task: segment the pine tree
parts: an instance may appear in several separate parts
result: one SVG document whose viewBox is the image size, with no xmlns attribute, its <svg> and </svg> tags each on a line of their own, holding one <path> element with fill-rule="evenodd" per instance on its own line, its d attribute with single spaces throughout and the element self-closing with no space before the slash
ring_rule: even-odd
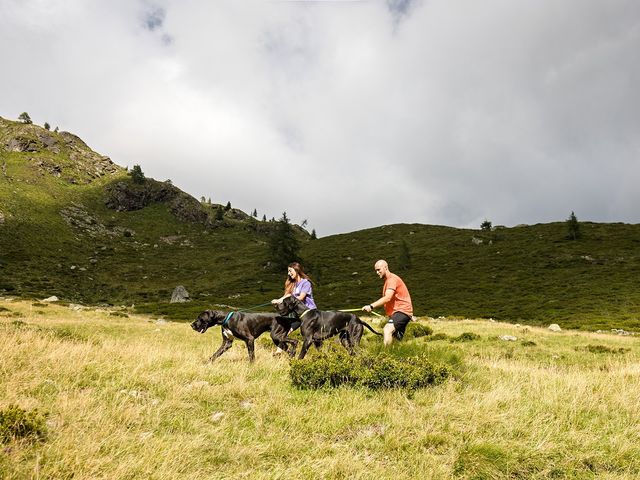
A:
<svg viewBox="0 0 640 480">
<path fill-rule="evenodd" d="M 492 228 L 492 222 L 487 219 L 485 219 L 481 224 L 481 230 L 486 231 L 490 231 Z"/>
<path fill-rule="evenodd" d="M 317 237 L 315 229 L 312 229 L 311 235 L 311 239 L 316 241 Z"/>
<path fill-rule="evenodd" d="M 411 268 L 411 256 L 408 247 L 407 243 L 403 239 L 399 246 L 398 267 L 400 271 L 405 271 Z"/>
<path fill-rule="evenodd" d="M 47 122 L 44 123 L 44 127 L 46 130 L 50 130 L 50 124 Z"/>
<path fill-rule="evenodd" d="M 225 211 L 227 211 L 231 210 L 232 207 L 230 202 L 229 200 L 225 207 Z"/>
<path fill-rule="evenodd" d="M 255 208 L 252 214 L 253 217 L 256 218 L 257 218 L 257 211 Z"/>
<path fill-rule="evenodd" d="M 566 221 L 567 226 L 568 230 L 568 238 L 571 240 L 576 240 L 582 237 L 581 236 L 580 225 L 576 216 L 572 210 L 570 217 Z"/>
<path fill-rule="evenodd" d="M 300 245 L 296 237 L 293 229 L 285 212 L 283 212 L 283 216 L 278 222 L 272 234 L 269 238 L 268 243 L 269 259 L 275 270 L 285 270 L 290 263 L 296 261 L 300 261 L 299 253 Z"/>
<path fill-rule="evenodd" d="M 262 221 L 265 222 L 267 221 L 266 214 L 263 214 L 263 216 Z"/>
<path fill-rule="evenodd" d="M 216 210 L 215 220 L 218 221 L 222 221 L 224 218 L 224 212 L 222 207 L 220 206 L 218 206 L 218 207 Z"/>
<path fill-rule="evenodd" d="M 22 123 L 27 124 L 31 124 L 33 123 L 28 113 L 26 112 L 22 112 L 19 116 L 18 118 Z"/>
<path fill-rule="evenodd" d="M 134 165 L 129 174 L 131 176 L 133 183 L 138 184 L 144 184 L 146 180 L 145 176 L 140 166 L 138 165 Z"/>
</svg>

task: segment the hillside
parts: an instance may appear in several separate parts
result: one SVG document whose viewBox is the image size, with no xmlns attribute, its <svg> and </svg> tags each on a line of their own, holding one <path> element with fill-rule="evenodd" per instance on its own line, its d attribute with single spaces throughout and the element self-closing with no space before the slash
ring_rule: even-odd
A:
<svg viewBox="0 0 640 480">
<path fill-rule="evenodd" d="M 174 318 L 190 319 L 200 310 L 213 304 L 226 304 L 242 307 L 263 304 L 281 293 L 283 273 L 269 270 L 266 243 L 274 224 L 259 221 L 234 208 L 226 212 L 222 221 L 214 219 L 219 204 L 205 205 L 168 183 L 148 179 L 143 186 L 133 184 L 125 169 L 93 151 L 76 136 L 0 119 L 0 293 L 36 298 L 56 295 L 65 302 L 135 306 L 136 310 Z M 640 225 L 582 223 L 583 238 L 568 241 L 564 222 L 481 231 L 426 225 L 391 225 L 312 240 L 304 230 L 297 228 L 305 264 L 315 282 L 315 296 L 321 308 L 356 308 L 375 299 L 382 285 L 372 270 L 376 258 L 386 258 L 395 272 L 400 261 L 401 241 L 407 242 L 412 267 L 400 273 L 409 285 L 418 315 L 492 318 L 531 324 L 559 323 L 566 327 L 590 329 L 611 328 L 640 329 L 640 289 L 636 288 L 640 272 Z M 172 290 L 178 285 L 185 285 L 193 301 L 187 304 L 168 304 Z"/>
</svg>

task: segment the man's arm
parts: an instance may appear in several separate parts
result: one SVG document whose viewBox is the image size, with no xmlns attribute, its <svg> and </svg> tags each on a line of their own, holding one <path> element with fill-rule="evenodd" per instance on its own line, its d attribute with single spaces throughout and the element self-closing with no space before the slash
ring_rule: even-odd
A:
<svg viewBox="0 0 640 480">
<path fill-rule="evenodd" d="M 382 306 L 391 300 L 395 292 L 395 289 L 388 288 L 385 292 L 384 296 L 370 304 L 362 307 L 362 310 L 366 312 L 370 312 L 377 307 Z"/>
</svg>

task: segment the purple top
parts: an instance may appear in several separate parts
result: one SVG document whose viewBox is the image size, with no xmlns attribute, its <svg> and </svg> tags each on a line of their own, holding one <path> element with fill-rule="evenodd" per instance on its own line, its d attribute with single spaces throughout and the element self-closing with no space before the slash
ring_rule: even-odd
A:
<svg viewBox="0 0 640 480">
<path fill-rule="evenodd" d="M 313 299 L 311 282 L 307 279 L 302 278 L 300 281 L 295 284 L 292 294 L 297 298 L 303 293 L 307 293 L 303 301 L 307 308 L 313 309 L 317 308 L 315 303 Z"/>
</svg>

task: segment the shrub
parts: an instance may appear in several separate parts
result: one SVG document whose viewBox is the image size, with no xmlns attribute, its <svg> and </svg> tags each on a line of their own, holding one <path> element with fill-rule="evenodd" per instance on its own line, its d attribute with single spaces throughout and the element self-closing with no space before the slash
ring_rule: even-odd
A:
<svg viewBox="0 0 640 480">
<path fill-rule="evenodd" d="M 33 440 L 45 440 L 46 432 L 45 416 L 36 410 L 27 411 L 15 405 L 9 405 L 6 409 L 0 410 L 0 442 L 5 443 L 17 439 L 25 438 Z"/>
<path fill-rule="evenodd" d="M 420 323 L 414 322 L 410 322 L 407 326 L 405 332 L 404 339 L 418 338 L 421 337 L 428 336 L 433 334 L 433 330 L 430 326 L 424 325 Z"/>
<path fill-rule="evenodd" d="M 291 360 L 290 377 L 293 386 L 303 389 L 316 389 L 344 385 L 349 386 L 364 387 L 374 390 L 392 388 L 401 388 L 414 389 L 440 384 L 450 376 L 451 370 L 449 366 L 435 364 L 424 355 L 402 358 L 396 358 L 387 353 L 382 353 L 375 355 L 367 354 L 351 356 L 344 352 L 336 351 L 330 351 L 317 354 L 304 360 Z"/>
<path fill-rule="evenodd" d="M 453 342 L 464 342 L 478 340 L 481 338 L 479 335 L 471 332 L 464 332 L 457 337 L 451 338 L 450 341 Z"/>
</svg>

